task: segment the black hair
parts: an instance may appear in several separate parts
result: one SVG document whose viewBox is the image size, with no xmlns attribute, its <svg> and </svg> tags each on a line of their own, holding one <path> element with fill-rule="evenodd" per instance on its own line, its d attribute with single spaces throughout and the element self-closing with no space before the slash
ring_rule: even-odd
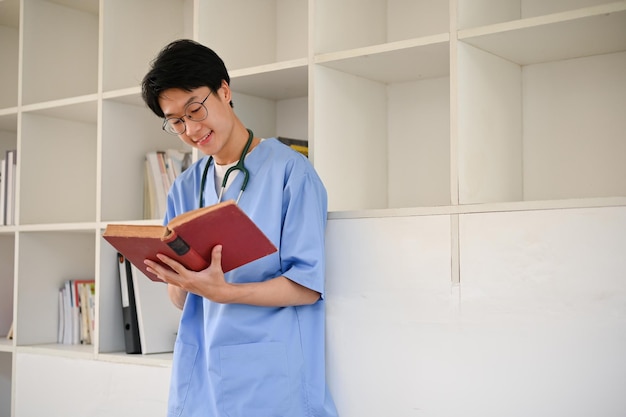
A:
<svg viewBox="0 0 626 417">
<path fill-rule="evenodd" d="M 172 88 L 182 89 L 188 91 L 207 85 L 215 93 L 221 86 L 223 81 L 230 85 L 230 78 L 224 63 L 220 57 L 211 49 L 197 42 L 187 39 L 181 39 L 172 42 L 163 48 L 152 62 L 149 72 L 144 76 L 142 83 L 142 97 L 147 106 L 159 117 L 165 117 L 159 103 L 159 95 L 165 90 Z"/>
</svg>

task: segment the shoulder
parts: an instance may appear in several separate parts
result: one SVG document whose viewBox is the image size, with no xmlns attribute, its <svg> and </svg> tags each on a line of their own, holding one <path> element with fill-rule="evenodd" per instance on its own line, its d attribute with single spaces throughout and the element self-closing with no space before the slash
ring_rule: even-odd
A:
<svg viewBox="0 0 626 417">
<path fill-rule="evenodd" d="M 279 140 L 275 137 L 263 139 L 259 146 L 266 150 L 272 151 L 277 153 L 285 157 L 292 157 L 296 155 L 301 155 L 293 149 Z"/>
<path fill-rule="evenodd" d="M 282 180 L 283 186 L 290 189 L 301 188 L 317 188 L 325 192 L 325 187 L 321 179 L 310 161 L 306 156 L 275 138 L 271 138 L 263 141 L 259 146 L 259 148 L 263 147 L 263 152 L 259 152 L 259 160 L 261 161 L 260 172 L 273 173 L 274 178 Z"/>
<path fill-rule="evenodd" d="M 259 146 L 259 157 L 264 160 L 272 160 L 273 163 L 278 164 L 288 170 L 295 169 L 307 171 L 313 170 L 312 165 L 306 156 L 295 150 L 289 146 L 283 143 L 276 138 L 269 138 L 263 140 Z"/>
</svg>

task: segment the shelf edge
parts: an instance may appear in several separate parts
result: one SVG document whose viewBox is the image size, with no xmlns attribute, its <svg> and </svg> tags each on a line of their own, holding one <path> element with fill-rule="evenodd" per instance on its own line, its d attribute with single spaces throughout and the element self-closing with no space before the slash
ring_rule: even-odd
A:
<svg viewBox="0 0 626 417">
<path fill-rule="evenodd" d="M 570 21 L 607 14 L 626 11 L 626 1 L 621 1 L 602 5 L 562 12 L 498 23 L 458 30 L 457 34 L 458 40 L 464 40 L 476 37 L 512 31 Z"/>
<path fill-rule="evenodd" d="M 617 207 L 626 206 L 626 197 L 608 197 L 604 198 L 580 199 L 534 201 L 510 202 L 502 202 L 424 207 L 398 208 L 332 211 L 328 215 L 328 220 L 344 219 L 367 218 L 394 217 L 419 216 L 449 215 L 526 211 L 594 208 Z"/>
<path fill-rule="evenodd" d="M 450 38 L 449 32 L 440 34 L 417 38 L 381 44 L 341 51 L 324 53 L 315 55 L 314 60 L 316 64 L 358 57 L 368 55 L 372 55 L 387 52 L 439 44 L 449 42 Z"/>
</svg>

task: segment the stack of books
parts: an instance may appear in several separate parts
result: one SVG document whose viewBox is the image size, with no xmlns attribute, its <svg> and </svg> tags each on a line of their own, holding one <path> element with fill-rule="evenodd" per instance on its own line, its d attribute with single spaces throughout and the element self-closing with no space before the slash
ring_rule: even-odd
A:
<svg viewBox="0 0 626 417">
<path fill-rule="evenodd" d="M 66 280 L 63 285 L 59 290 L 58 327 L 57 342 L 60 344 L 92 344 L 93 336 L 95 321 L 95 280 Z"/>
<path fill-rule="evenodd" d="M 165 216 L 167 194 L 176 177 L 190 165 L 191 161 L 191 151 L 183 151 L 170 149 L 165 151 L 154 151 L 146 153 L 145 162 L 144 203 L 144 219 L 161 219 Z"/>
</svg>

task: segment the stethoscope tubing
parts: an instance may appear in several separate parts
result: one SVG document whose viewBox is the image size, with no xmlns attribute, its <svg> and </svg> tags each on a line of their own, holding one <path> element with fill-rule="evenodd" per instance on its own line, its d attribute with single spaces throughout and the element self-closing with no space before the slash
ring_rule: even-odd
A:
<svg viewBox="0 0 626 417">
<path fill-rule="evenodd" d="M 253 132 L 249 129 L 247 129 L 249 136 L 245 146 L 244 147 L 238 162 L 227 170 L 222 181 L 217 203 L 221 202 L 223 194 L 225 190 L 228 178 L 233 171 L 238 170 L 242 172 L 244 176 L 244 178 L 236 203 L 237 205 L 241 197 L 247 186 L 249 180 L 250 174 L 244 163 L 246 157 L 254 137 Z M 201 180 L 199 198 L 199 206 L 200 208 L 204 206 L 204 191 L 206 184 L 209 168 L 213 160 L 213 156 L 210 156 L 204 168 Z"/>
</svg>

